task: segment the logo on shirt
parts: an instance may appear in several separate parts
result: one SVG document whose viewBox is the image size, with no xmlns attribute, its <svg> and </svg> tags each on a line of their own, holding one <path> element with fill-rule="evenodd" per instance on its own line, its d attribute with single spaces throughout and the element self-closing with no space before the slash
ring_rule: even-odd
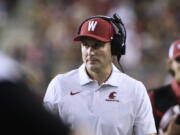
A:
<svg viewBox="0 0 180 135">
<path fill-rule="evenodd" d="M 81 93 L 79 92 L 72 92 L 71 90 L 70 95 L 75 95 Z"/>
<path fill-rule="evenodd" d="M 118 98 L 117 100 L 116 98 L 117 92 L 114 91 L 110 93 L 108 97 L 105 101 L 112 101 L 119 102 Z"/>
</svg>

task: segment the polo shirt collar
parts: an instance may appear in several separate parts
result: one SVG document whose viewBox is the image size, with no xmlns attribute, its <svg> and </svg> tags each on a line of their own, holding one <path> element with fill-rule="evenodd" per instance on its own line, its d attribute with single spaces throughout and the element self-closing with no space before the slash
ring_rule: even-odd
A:
<svg viewBox="0 0 180 135">
<path fill-rule="evenodd" d="M 88 83 L 93 81 L 88 75 L 85 68 L 85 64 L 83 64 L 79 67 L 78 72 L 79 70 L 79 75 L 80 85 L 83 85 L 88 84 Z"/>
<path fill-rule="evenodd" d="M 103 83 L 105 84 L 117 87 L 119 86 L 119 82 L 121 73 L 119 69 L 118 70 L 114 64 L 112 64 L 113 68 L 112 67 L 112 72 L 110 76 L 106 82 Z"/>
<path fill-rule="evenodd" d="M 120 80 L 119 76 L 121 75 L 121 71 L 120 73 L 119 69 L 116 68 L 114 64 L 112 64 L 113 68 L 112 67 L 112 72 L 110 76 L 107 81 L 102 84 L 109 85 L 117 87 L 119 86 L 119 78 Z M 79 67 L 78 71 L 79 69 L 79 75 L 80 85 L 84 85 L 94 81 L 94 80 L 91 79 L 88 75 L 85 68 L 85 64 L 83 64 Z"/>
</svg>

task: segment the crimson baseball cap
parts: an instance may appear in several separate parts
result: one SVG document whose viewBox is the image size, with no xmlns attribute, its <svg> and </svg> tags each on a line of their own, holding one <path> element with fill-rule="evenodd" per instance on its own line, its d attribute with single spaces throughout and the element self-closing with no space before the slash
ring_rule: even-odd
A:
<svg viewBox="0 0 180 135">
<path fill-rule="evenodd" d="M 89 37 L 99 40 L 103 42 L 110 42 L 112 40 L 115 33 L 115 31 L 112 23 L 108 21 L 101 18 L 91 18 L 93 19 L 89 19 L 82 24 L 79 29 L 78 35 L 74 37 L 74 41 L 81 41 L 82 39 L 82 37 Z"/>
<path fill-rule="evenodd" d="M 180 40 L 176 40 L 178 41 L 173 42 L 170 47 L 169 50 L 169 57 L 170 59 L 174 59 L 179 56 L 180 56 Z"/>
</svg>

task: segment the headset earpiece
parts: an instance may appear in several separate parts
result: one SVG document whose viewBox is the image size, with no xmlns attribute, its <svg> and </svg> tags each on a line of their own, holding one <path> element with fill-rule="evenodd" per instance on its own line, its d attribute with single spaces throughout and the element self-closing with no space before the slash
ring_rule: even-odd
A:
<svg viewBox="0 0 180 135">
<path fill-rule="evenodd" d="M 111 54 L 115 53 L 120 57 L 121 55 L 125 55 L 126 49 L 126 30 L 124 24 L 123 25 L 122 21 L 119 16 L 115 13 L 113 16 L 112 21 L 114 25 L 118 28 L 118 33 L 114 35 L 119 35 L 115 37 L 118 37 L 113 39 L 118 41 L 112 41 L 116 44 L 112 44 L 112 47 L 117 46 L 118 44 L 118 46 L 120 45 L 119 49 L 121 50 L 113 50 L 116 52 L 114 52 Z M 120 54 L 117 52 L 118 51 L 120 51 Z M 119 48 L 117 47 L 116 47 L 114 48 Z"/>
<path fill-rule="evenodd" d="M 122 39 L 120 38 L 122 38 L 119 34 L 115 34 L 111 42 L 111 51 L 113 56 L 121 55 L 122 45 Z M 118 51 L 117 52 L 117 50 L 118 50 Z M 119 52 L 119 50 L 120 50 L 120 51 Z"/>
</svg>

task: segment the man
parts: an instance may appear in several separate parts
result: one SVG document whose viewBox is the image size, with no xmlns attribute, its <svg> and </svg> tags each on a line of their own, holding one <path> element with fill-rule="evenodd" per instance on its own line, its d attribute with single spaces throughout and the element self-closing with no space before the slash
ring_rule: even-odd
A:
<svg viewBox="0 0 180 135">
<path fill-rule="evenodd" d="M 94 16 L 83 21 L 79 28 L 78 34 L 73 40 L 81 42 L 81 48 L 83 64 L 78 68 L 67 73 L 58 75 L 53 79 L 49 85 L 46 93 L 44 99 L 45 106 L 61 118 L 67 123 L 71 125 L 72 129 L 77 130 L 84 129 L 87 133 L 91 133 L 93 135 L 131 135 L 135 132 L 135 135 L 148 135 L 156 132 L 150 101 L 146 90 L 143 84 L 123 73 L 114 66 L 113 61 L 119 59 L 121 54 L 124 54 L 125 50 L 125 29 L 120 19 L 115 14 L 113 18 L 102 16 Z"/>
<path fill-rule="evenodd" d="M 171 107 L 177 104 L 180 104 L 180 40 L 177 40 L 172 43 L 169 49 L 169 55 L 168 68 L 169 72 L 173 77 L 171 84 L 166 85 L 159 88 L 153 89 L 154 90 L 149 90 L 148 93 L 151 99 L 151 104 L 152 102 L 154 116 L 155 118 L 156 128 L 159 129 L 159 123 L 162 117 L 167 110 Z"/>
</svg>

